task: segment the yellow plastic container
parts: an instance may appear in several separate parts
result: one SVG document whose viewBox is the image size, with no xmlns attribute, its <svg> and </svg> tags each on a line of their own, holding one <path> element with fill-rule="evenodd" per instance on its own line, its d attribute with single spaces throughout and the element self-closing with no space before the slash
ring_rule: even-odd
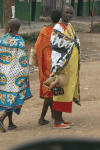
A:
<svg viewBox="0 0 100 150">
<path fill-rule="evenodd" d="M 33 48 L 31 48 L 30 57 L 29 61 L 29 65 L 33 67 L 34 66 L 38 66 L 38 64 L 36 54 L 36 50 Z"/>
</svg>

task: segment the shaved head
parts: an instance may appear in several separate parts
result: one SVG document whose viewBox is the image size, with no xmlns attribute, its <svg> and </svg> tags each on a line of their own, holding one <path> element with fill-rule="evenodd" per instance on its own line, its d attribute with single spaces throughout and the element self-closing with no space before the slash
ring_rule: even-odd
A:
<svg viewBox="0 0 100 150">
<path fill-rule="evenodd" d="M 10 19 L 8 23 L 9 27 L 18 28 L 20 28 L 21 22 L 18 18 L 13 18 L 15 19 Z"/>
<path fill-rule="evenodd" d="M 13 34 L 18 32 L 21 24 L 21 21 L 17 18 L 12 18 L 14 19 L 10 19 L 8 23 L 10 31 L 9 32 L 9 33 L 13 33 Z"/>
<path fill-rule="evenodd" d="M 73 15 L 73 8 L 71 4 L 67 4 L 67 3 L 63 5 L 62 10 L 62 21 L 67 23 L 72 19 Z"/>
<path fill-rule="evenodd" d="M 66 3 L 62 6 L 62 10 L 60 11 L 62 11 L 67 8 L 69 8 L 73 9 L 72 5 L 68 3 Z"/>
</svg>

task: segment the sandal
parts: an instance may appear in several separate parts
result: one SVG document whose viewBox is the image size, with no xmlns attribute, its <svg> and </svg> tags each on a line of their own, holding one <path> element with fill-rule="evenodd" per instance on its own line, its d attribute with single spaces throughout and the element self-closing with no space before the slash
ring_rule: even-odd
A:
<svg viewBox="0 0 100 150">
<path fill-rule="evenodd" d="M 44 119 L 39 119 L 38 124 L 41 125 L 49 124 L 49 121 Z"/>
<path fill-rule="evenodd" d="M 73 123 L 71 122 L 62 122 L 65 124 L 71 126 L 73 126 Z"/>
<path fill-rule="evenodd" d="M 6 132 L 6 129 L 5 129 L 3 124 L 2 124 L 0 120 L 0 129 L 2 132 Z"/>
<path fill-rule="evenodd" d="M 72 128 L 70 126 L 63 123 L 59 124 L 61 125 L 54 124 L 53 128 L 57 128 L 62 129 L 63 128 L 67 129 Z"/>
<path fill-rule="evenodd" d="M 11 130 L 17 128 L 17 126 L 15 125 L 14 125 L 10 127 L 9 125 L 8 130 Z"/>
</svg>

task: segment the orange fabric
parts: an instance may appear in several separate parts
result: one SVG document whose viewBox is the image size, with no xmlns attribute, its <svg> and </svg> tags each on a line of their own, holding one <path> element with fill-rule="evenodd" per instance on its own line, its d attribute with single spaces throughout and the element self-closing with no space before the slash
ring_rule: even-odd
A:
<svg viewBox="0 0 100 150">
<path fill-rule="evenodd" d="M 21 106 L 20 107 L 16 107 L 20 109 L 23 107 Z"/>
<path fill-rule="evenodd" d="M 70 128 L 70 126 L 65 124 L 59 124 L 61 125 L 54 124 L 54 127 L 63 128 Z"/>
<path fill-rule="evenodd" d="M 36 42 L 35 46 L 38 63 L 39 71 L 40 88 L 40 97 L 43 98 L 48 98 L 53 97 L 53 94 L 51 90 L 46 90 L 43 85 L 43 82 L 47 80 L 48 77 L 49 79 L 50 73 L 51 59 L 51 55 L 52 49 L 50 45 L 50 39 L 53 28 L 54 27 L 47 26 L 49 27 L 43 27 Z"/>
<path fill-rule="evenodd" d="M 63 122 L 65 124 L 67 124 L 70 125 L 68 124 L 72 125 L 74 123 L 70 122 Z"/>
<path fill-rule="evenodd" d="M 64 30 L 65 31 L 66 30 L 65 26 L 61 23 L 60 22 L 57 24 L 60 24 L 60 27 L 61 25 Z M 67 26 L 68 26 L 68 24 L 64 24 Z"/>
<path fill-rule="evenodd" d="M 22 108 L 24 101 L 21 106 L 17 107 L 15 107 L 15 109 L 19 108 L 20 110 Z"/>
<path fill-rule="evenodd" d="M 18 34 L 13 34 L 16 36 L 21 36 Z"/>
</svg>

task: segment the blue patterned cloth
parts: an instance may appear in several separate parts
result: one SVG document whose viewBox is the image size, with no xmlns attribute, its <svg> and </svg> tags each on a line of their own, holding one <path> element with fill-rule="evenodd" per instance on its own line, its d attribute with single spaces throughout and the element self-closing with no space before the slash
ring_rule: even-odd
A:
<svg viewBox="0 0 100 150">
<path fill-rule="evenodd" d="M 0 40 L 0 111 L 4 110 L 8 112 L 13 111 L 19 114 L 20 112 L 19 108 L 16 108 L 22 106 L 24 101 L 32 96 L 30 92 L 29 85 L 29 62 L 27 54 L 25 50 L 25 45 L 24 41 L 21 37 L 17 35 L 15 36 L 8 33 Z"/>
</svg>

